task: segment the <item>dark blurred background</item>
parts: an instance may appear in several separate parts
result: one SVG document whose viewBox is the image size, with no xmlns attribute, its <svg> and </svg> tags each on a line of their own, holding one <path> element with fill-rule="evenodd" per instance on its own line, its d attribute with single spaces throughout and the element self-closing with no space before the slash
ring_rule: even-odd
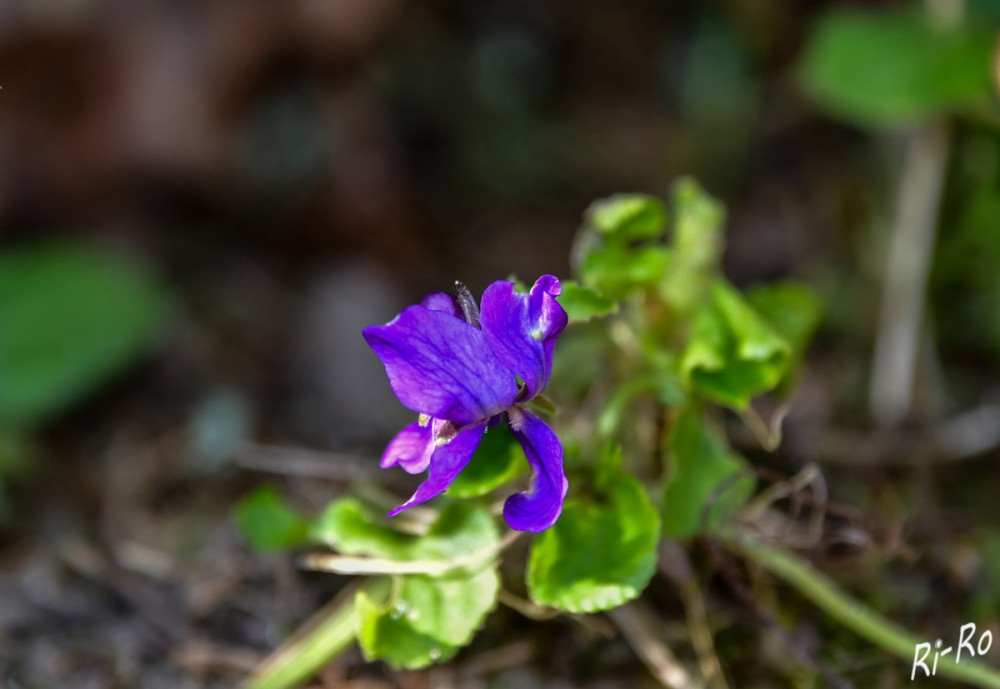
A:
<svg viewBox="0 0 1000 689">
<path fill-rule="evenodd" d="M 316 510 L 356 474 L 332 469 L 301 448 L 346 453 L 339 465 L 370 472 L 387 436 L 410 416 L 393 398 L 380 367 L 359 336 L 361 327 L 386 320 L 423 294 L 463 280 L 478 294 L 490 281 L 514 274 L 529 282 L 542 273 L 568 275 L 571 242 L 584 209 L 595 198 L 626 190 L 665 195 L 677 175 L 692 174 L 728 205 L 726 270 L 738 285 L 794 275 L 820 289 L 828 311 L 798 412 L 816 426 L 832 423 L 870 424 L 865 399 L 885 231 L 901 154 L 897 131 L 869 132 L 834 120 L 805 96 L 795 68 L 817 17 L 832 6 L 877 10 L 902 3 L 771 0 L 654 1 L 260 0 L 0 0 L 0 255 L 57 242 L 81 243 L 140 267 L 156 284 L 164 315 L 149 348 L 137 347 L 127 364 L 28 422 L 0 426 L 0 455 L 9 464 L 0 555 L 0 683 L 21 687 L 230 686 L 337 586 L 300 572 L 289 558 L 251 556 L 227 518 L 233 501 L 267 474 Z M 924 408 L 931 417 L 993 399 L 1000 326 L 987 338 L 951 330 L 958 393 Z M 959 143 L 972 139 L 969 165 L 996 166 L 996 125 L 976 123 L 957 135 Z M 945 273 L 941 289 L 952 299 L 970 287 Z M 962 322 L 978 324 L 995 302 L 988 300 Z M 570 640 L 555 663 L 573 664 Z M 609 667 L 630 667 L 611 648 Z M 987 225 L 1000 216 L 995 206 L 984 211 Z"/>
</svg>

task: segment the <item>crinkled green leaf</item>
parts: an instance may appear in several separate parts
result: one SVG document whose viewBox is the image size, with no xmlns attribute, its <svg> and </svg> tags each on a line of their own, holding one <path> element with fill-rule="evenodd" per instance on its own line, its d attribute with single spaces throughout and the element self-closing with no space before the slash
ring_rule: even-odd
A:
<svg viewBox="0 0 1000 689">
<path fill-rule="evenodd" d="M 713 280 L 718 273 L 724 240 L 723 229 L 725 218 L 724 206 L 709 195 L 692 178 L 683 178 L 675 184 L 673 195 L 674 213 L 673 252 L 669 272 L 665 275 L 660 287 L 660 293 L 664 300 L 681 314 L 687 314 L 707 297 Z"/>
<path fill-rule="evenodd" d="M 587 223 L 602 234 L 625 239 L 654 239 L 662 235 L 666 220 L 666 212 L 662 201 L 655 197 L 643 194 L 619 194 L 595 201 L 591 204 L 586 213 Z"/>
<path fill-rule="evenodd" d="M 494 428 L 488 429 L 470 461 L 447 490 L 447 494 L 462 498 L 481 496 L 527 472 L 529 468 L 522 446 L 513 436 L 504 424 Z"/>
<path fill-rule="evenodd" d="M 332 503 L 314 523 L 311 533 L 312 539 L 329 545 L 345 555 L 358 555 L 402 561 L 423 560 L 446 560 L 478 552 L 484 552 L 484 562 L 490 558 L 490 549 L 498 545 L 499 539 L 496 525 L 490 514 L 480 506 L 468 501 L 452 502 L 444 507 L 427 533 L 420 535 L 402 533 L 391 529 L 391 521 L 373 516 L 357 498 L 346 497 Z"/>
<path fill-rule="evenodd" d="M 789 281 L 768 285 L 759 285 L 746 290 L 745 297 L 747 301 L 764 319 L 791 347 L 791 360 L 781 382 L 782 388 L 794 380 L 798 368 L 815 330 L 819 325 L 822 315 L 822 304 L 816 292 L 805 284 Z"/>
<path fill-rule="evenodd" d="M 755 483 L 752 475 L 745 475 L 748 465 L 742 457 L 731 451 L 727 443 L 703 422 L 697 409 L 688 408 L 678 417 L 672 430 L 669 447 L 672 464 L 664 495 L 663 535 L 670 538 L 687 538 L 699 534 L 703 527 L 711 527 L 740 507 L 752 493 Z"/>
<path fill-rule="evenodd" d="M 165 313 L 165 296 L 147 272 L 132 262 L 89 248 L 72 244 L 51 244 L 7 251 L 0 258 L 0 422 L 12 425 L 29 425 L 43 422 L 82 399 L 138 357 L 154 342 Z"/>
<path fill-rule="evenodd" d="M 585 322 L 595 317 L 599 317 L 617 313 L 619 309 L 617 302 L 603 295 L 594 288 L 581 286 L 575 282 L 567 280 L 562 283 L 562 294 L 556 299 L 567 313 L 570 322 Z"/>
<path fill-rule="evenodd" d="M 261 485 L 243 497 L 236 506 L 233 513 L 233 518 L 243 536 L 254 550 L 261 552 L 270 552 L 297 547 L 306 543 L 308 539 L 310 523 L 308 518 L 290 505 L 272 485 Z"/>
<path fill-rule="evenodd" d="M 592 612 L 614 608 L 638 597 L 648 584 L 655 570 L 657 556 L 656 548 L 660 530 L 660 518 L 640 483 L 632 477 L 622 477 L 613 485 L 611 505 L 601 505 L 575 500 L 567 501 L 561 517 L 554 526 L 538 535 L 533 544 L 526 578 L 529 594 L 536 603 L 572 612 Z"/>
<path fill-rule="evenodd" d="M 753 286 L 745 292 L 746 301 L 791 347 L 795 356 L 801 356 L 820 321 L 822 314 L 822 306 L 819 298 L 813 289 L 802 283 L 786 281 L 774 284 Z"/>
<path fill-rule="evenodd" d="M 460 647 L 470 642 L 475 633 L 482 625 L 488 613 L 495 608 L 500 581 L 496 568 L 490 567 L 475 574 L 433 578 L 421 575 L 409 575 L 398 578 L 398 589 L 384 602 L 379 602 L 365 592 L 358 592 L 355 603 L 358 624 L 357 638 L 367 660 L 383 660 L 394 668 L 416 669 L 451 658 Z"/>
<path fill-rule="evenodd" d="M 588 287 L 595 288 L 608 298 L 615 300 L 623 298 L 635 289 L 652 287 L 659 283 L 667 271 L 671 255 L 665 246 L 653 245 L 634 247 L 620 242 L 608 242 L 593 246 L 585 253 L 579 267 L 581 282 Z"/>
<path fill-rule="evenodd" d="M 988 101 L 991 91 L 990 65 L 996 27 L 986 24 L 957 27 L 933 26 L 927 13 L 918 9 L 878 13 L 835 7 L 819 19 L 801 62 L 801 73 L 806 89 L 833 114 L 864 125 L 893 125 L 911 122 Z"/>
<path fill-rule="evenodd" d="M 743 298 L 731 285 L 720 279 L 713 284 L 710 301 L 702 305 L 696 313 L 691 335 L 681 359 L 680 369 L 690 386 L 713 400 L 737 409 L 745 409 L 752 397 L 775 387 L 788 369 L 791 358 L 791 347 Z"/>
</svg>

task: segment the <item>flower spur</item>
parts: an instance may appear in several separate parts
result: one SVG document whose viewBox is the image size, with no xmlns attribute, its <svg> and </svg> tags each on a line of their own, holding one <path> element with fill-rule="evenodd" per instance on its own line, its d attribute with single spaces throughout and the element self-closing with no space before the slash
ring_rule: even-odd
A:
<svg viewBox="0 0 1000 689">
<path fill-rule="evenodd" d="M 538 533 L 552 526 L 560 515 L 568 484 L 563 468 L 561 443 L 549 426 L 525 406 L 548 386 L 554 343 L 567 323 L 567 314 L 555 299 L 562 292 L 558 278 L 543 274 L 527 294 L 516 292 L 511 281 L 495 281 L 484 291 L 480 309 L 466 287 L 458 282 L 457 298 L 440 292 L 427 295 L 420 304 L 408 307 L 388 324 L 366 328 L 362 334 L 384 365 L 391 386 L 401 403 L 419 414 L 419 420 L 400 431 L 385 449 L 380 465 L 383 469 L 397 464 L 412 475 L 428 470 L 427 477 L 407 501 L 390 512 L 389 517 L 443 493 L 469 462 L 488 427 L 499 425 L 506 418 L 510 431 L 522 445 L 533 473 L 529 490 L 508 497 L 504 507 L 504 518 L 513 529 Z"/>
</svg>

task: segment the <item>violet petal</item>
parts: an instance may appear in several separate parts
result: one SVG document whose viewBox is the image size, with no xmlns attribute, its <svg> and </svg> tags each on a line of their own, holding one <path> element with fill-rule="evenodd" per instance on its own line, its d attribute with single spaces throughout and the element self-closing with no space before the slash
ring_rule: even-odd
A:
<svg viewBox="0 0 1000 689">
<path fill-rule="evenodd" d="M 398 464 L 407 472 L 411 474 L 421 473 L 426 470 L 435 447 L 433 437 L 433 429 L 430 423 L 424 426 L 414 422 L 401 430 L 390 442 L 383 454 L 380 463 L 381 468 L 385 469 Z"/>
<path fill-rule="evenodd" d="M 507 281 L 496 281 L 487 288 L 482 299 L 481 323 L 483 331 L 490 346 L 505 365 L 524 380 L 528 391 L 528 399 L 533 398 L 547 386 L 552 364 L 552 354 L 556 339 L 568 322 L 567 314 L 554 298 L 562 292 L 559 280 L 552 275 L 542 275 L 527 295 L 514 292 L 514 284 Z"/>
<path fill-rule="evenodd" d="M 436 448 L 431 458 L 428 477 L 406 502 L 389 512 L 387 516 L 391 517 L 408 508 L 426 501 L 444 492 L 469 462 L 485 433 L 486 421 L 474 426 L 470 426 L 462 430 L 449 442 Z"/>
<path fill-rule="evenodd" d="M 504 506 L 504 517 L 512 529 L 539 533 L 551 527 L 559 517 L 568 488 L 568 482 L 563 467 L 563 451 L 557 436 L 540 418 L 524 408 L 517 406 L 508 411 L 509 426 L 513 434 L 521 443 L 525 451 L 527 459 L 533 470 L 531 485 L 528 491 L 516 494 L 507 499 Z"/>
<path fill-rule="evenodd" d="M 482 331 L 447 313 L 416 305 L 407 308 L 387 325 L 368 327 L 362 332 L 366 341 L 383 363 L 392 388 L 403 405 L 415 411 L 464 426 L 485 420 L 512 404 L 517 397 L 517 385 L 513 374 L 501 362 L 487 343 Z"/>
<path fill-rule="evenodd" d="M 434 292 L 427 295 L 421 300 L 420 304 L 430 310 L 441 311 L 457 317 L 460 317 L 455 300 L 452 296 L 444 292 Z"/>
</svg>

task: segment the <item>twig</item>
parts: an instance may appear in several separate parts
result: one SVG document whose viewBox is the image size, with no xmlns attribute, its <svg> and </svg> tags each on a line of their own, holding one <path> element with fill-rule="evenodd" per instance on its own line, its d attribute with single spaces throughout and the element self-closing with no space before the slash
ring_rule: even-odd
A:
<svg viewBox="0 0 1000 689">
<path fill-rule="evenodd" d="M 362 462 L 373 463 L 370 459 L 347 453 L 326 452 L 297 448 L 260 445 L 248 445 L 240 450 L 236 458 L 237 465 L 243 468 L 270 473 L 323 479 L 342 482 L 351 482 L 369 480 L 376 476 L 376 471 L 367 469 Z"/>
<path fill-rule="evenodd" d="M 484 652 L 464 662 L 458 669 L 458 675 L 462 678 L 469 678 L 492 674 L 505 669 L 526 665 L 535 657 L 535 645 L 527 641 L 520 641 Z"/>
<path fill-rule="evenodd" d="M 914 375 L 926 288 L 930 266 L 949 145 L 949 133 L 945 121 L 933 121 L 911 132 L 907 141 L 903 172 L 900 181 L 888 259 L 882 289 L 879 322 L 872 365 L 870 399 L 873 415 L 878 423 L 884 426 L 896 425 L 908 415 L 911 406 Z"/>
<path fill-rule="evenodd" d="M 654 631 L 654 625 L 651 619 L 651 614 L 636 601 L 611 610 L 609 614 L 633 649 L 657 680 L 667 689 L 703 689 L 704 684 L 695 681 L 669 648 Z"/>
<path fill-rule="evenodd" d="M 761 521 L 772 504 L 783 498 L 795 497 L 808 485 L 812 491 L 812 498 L 809 502 L 811 509 L 809 529 L 805 538 L 795 542 L 796 546 L 809 547 L 818 543 L 822 536 L 827 508 L 827 487 L 819 467 L 814 464 L 809 464 L 789 480 L 774 483 L 760 493 L 743 511 L 741 515 L 746 522 Z"/>
<path fill-rule="evenodd" d="M 680 589 L 684 603 L 692 644 L 698 657 L 701 670 L 708 684 L 715 689 L 728 689 L 728 685 L 714 645 L 712 630 L 708 623 L 705 603 L 696 579 L 692 577 L 688 585 Z"/>
<path fill-rule="evenodd" d="M 753 407 L 748 405 L 740 414 L 741 419 L 757 440 L 761 447 L 768 452 L 773 452 L 780 446 L 782 439 L 782 424 L 790 409 L 790 403 L 784 402 L 776 409 L 769 423 L 765 423 Z"/>
<path fill-rule="evenodd" d="M 715 649 L 712 628 L 708 621 L 707 610 L 687 551 L 674 541 L 661 541 L 658 550 L 658 570 L 676 586 L 681 595 L 685 608 L 688 635 L 698 657 L 702 672 L 708 684 L 716 689 L 729 689 Z"/>
<path fill-rule="evenodd" d="M 313 554 L 305 556 L 301 562 L 303 567 L 307 569 L 351 575 L 420 574 L 440 576 L 457 569 L 477 565 L 484 562 L 511 545 L 523 532 L 511 531 L 497 544 L 448 559 L 438 560 L 398 560 L 345 556 L 326 554 Z"/>
<path fill-rule="evenodd" d="M 540 606 L 528 600 L 523 599 L 516 595 L 505 589 L 500 589 L 498 595 L 498 599 L 500 603 L 514 610 L 527 618 L 538 621 L 543 621 L 550 620 L 562 614 L 561 611 L 551 608 Z"/>
</svg>

